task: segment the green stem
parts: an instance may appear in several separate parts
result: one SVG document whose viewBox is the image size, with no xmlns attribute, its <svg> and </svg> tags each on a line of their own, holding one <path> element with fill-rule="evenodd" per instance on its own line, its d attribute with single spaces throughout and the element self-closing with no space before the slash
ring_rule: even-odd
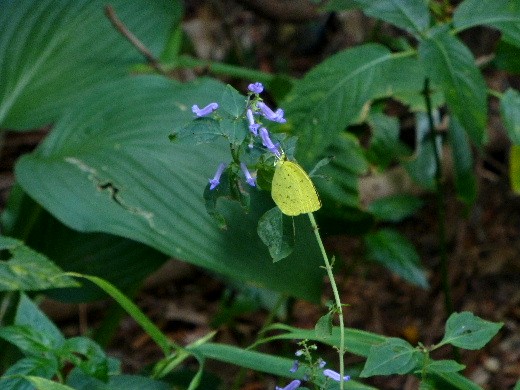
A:
<svg viewBox="0 0 520 390">
<path fill-rule="evenodd" d="M 327 255 L 314 217 L 312 213 L 308 213 L 309 218 L 321 251 L 328 277 L 330 281 L 339 317 L 340 335 L 340 345 L 338 350 L 340 370 L 340 390 L 344 390 L 344 363 L 345 345 L 344 339 L 345 329 L 343 315 L 342 305 L 337 286 L 333 275 L 332 268 Z"/>
</svg>

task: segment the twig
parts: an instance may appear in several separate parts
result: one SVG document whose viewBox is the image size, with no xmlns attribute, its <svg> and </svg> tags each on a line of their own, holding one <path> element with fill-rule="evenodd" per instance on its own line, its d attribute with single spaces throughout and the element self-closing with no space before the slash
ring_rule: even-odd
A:
<svg viewBox="0 0 520 390">
<path fill-rule="evenodd" d="M 152 53 L 125 25 L 118 17 L 115 12 L 115 11 L 111 5 L 106 5 L 104 8 L 106 16 L 114 27 L 144 56 L 149 64 L 159 73 L 168 77 L 168 73 L 163 68 L 156 57 Z"/>
</svg>

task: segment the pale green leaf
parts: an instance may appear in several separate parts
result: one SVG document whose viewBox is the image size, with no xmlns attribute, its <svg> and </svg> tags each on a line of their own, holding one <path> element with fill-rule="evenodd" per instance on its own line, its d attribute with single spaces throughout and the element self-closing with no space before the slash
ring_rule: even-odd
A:
<svg viewBox="0 0 520 390">
<path fill-rule="evenodd" d="M 462 312 L 460 313 L 454 313 L 447 319 L 445 334 L 439 345 L 450 344 L 464 349 L 475 350 L 482 348 L 486 344 L 495 336 L 503 325 L 503 323 L 496 323 L 484 320 L 476 316 L 470 312 Z"/>
<path fill-rule="evenodd" d="M 372 347 L 368 356 L 363 370 L 359 376 L 366 377 L 377 375 L 407 374 L 415 368 L 419 361 L 420 352 L 415 349 L 408 343 L 404 340 L 397 338 L 390 338 L 383 343 Z"/>
</svg>

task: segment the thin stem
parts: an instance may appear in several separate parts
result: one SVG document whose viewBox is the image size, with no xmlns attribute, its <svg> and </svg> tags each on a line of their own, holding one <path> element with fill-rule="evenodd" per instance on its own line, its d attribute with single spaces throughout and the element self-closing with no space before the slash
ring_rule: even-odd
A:
<svg viewBox="0 0 520 390">
<path fill-rule="evenodd" d="M 338 350 L 340 370 L 340 390 L 344 390 L 344 361 L 345 347 L 344 336 L 345 330 L 341 300 L 339 294 L 332 270 L 332 268 L 327 255 L 314 217 L 312 213 L 308 213 L 309 218 L 321 251 L 328 277 L 330 281 L 339 317 L 340 335 L 340 345 Z"/>
<path fill-rule="evenodd" d="M 446 238 L 445 213 L 446 215 L 444 189 L 442 181 L 442 169 L 440 156 L 436 141 L 436 134 L 432 111 L 429 82 L 429 78 L 426 78 L 423 92 L 426 104 L 428 118 L 430 130 L 430 138 L 433 148 L 436 167 L 435 178 L 437 212 L 439 227 L 438 237 L 439 241 L 442 286 L 445 299 L 445 309 L 448 316 L 454 312 L 453 304 L 448 272 L 448 262 L 446 246 Z"/>
</svg>

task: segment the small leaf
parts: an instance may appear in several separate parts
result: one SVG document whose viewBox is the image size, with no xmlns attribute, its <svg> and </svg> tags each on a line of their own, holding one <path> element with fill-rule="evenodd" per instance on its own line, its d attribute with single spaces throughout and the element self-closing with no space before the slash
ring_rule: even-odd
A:
<svg viewBox="0 0 520 390">
<path fill-rule="evenodd" d="M 509 88 L 503 95 L 500 104 L 501 116 L 509 137 L 511 141 L 514 145 L 520 145 L 520 93 L 516 90 Z"/>
<path fill-rule="evenodd" d="M 234 118 L 237 118 L 245 114 L 246 104 L 247 99 L 243 96 L 235 89 L 231 85 L 227 84 L 225 89 L 223 93 L 221 101 L 219 103 L 221 109 L 225 111 Z"/>
<path fill-rule="evenodd" d="M 426 370 L 431 373 L 436 373 L 457 372 L 463 370 L 466 366 L 459 363 L 453 360 L 438 360 L 430 362 L 426 367 Z"/>
<path fill-rule="evenodd" d="M 268 211 L 259 219 L 258 224 L 257 232 L 262 241 L 268 248 L 273 261 L 276 262 L 288 256 L 294 250 L 294 230 L 283 226 L 286 219 L 278 207 L 274 207 Z M 289 229 L 291 233 L 288 232 Z"/>
<path fill-rule="evenodd" d="M 466 205 L 470 206 L 475 202 L 477 195 L 477 180 L 473 168 L 473 157 L 471 147 L 467 135 L 457 119 L 454 117 L 450 119 L 449 134 L 449 139 L 454 163 L 455 177 L 455 185 L 458 196 Z"/>
<path fill-rule="evenodd" d="M 366 377 L 378 375 L 407 374 L 415 368 L 418 362 L 420 354 L 414 347 L 404 340 L 397 338 L 390 338 L 383 343 L 372 347 L 364 367 L 359 377 Z"/>
<path fill-rule="evenodd" d="M 495 323 L 481 319 L 470 312 L 462 312 L 460 313 L 454 313 L 447 319 L 445 334 L 439 345 L 450 344 L 462 348 L 472 350 L 476 350 L 481 348 L 489 342 L 498 332 L 504 323 Z"/>
<path fill-rule="evenodd" d="M 408 281 L 423 288 L 427 288 L 428 284 L 425 273 L 420 264 L 420 259 L 413 245 L 402 235 L 395 230 L 387 229 L 381 229 L 380 231 L 367 234 L 364 238 L 369 258 L 383 265 L 390 270 Z"/>
<path fill-rule="evenodd" d="M 315 329 L 316 337 L 326 339 L 331 337 L 332 335 L 332 331 L 333 327 L 332 322 L 332 315 L 329 311 L 328 313 L 321 317 L 320 317 L 315 326 Z"/>
<path fill-rule="evenodd" d="M 407 194 L 397 194 L 378 199 L 373 202 L 368 206 L 368 210 L 378 219 L 384 221 L 399 222 L 406 218 L 411 216 L 417 212 L 422 207 L 424 203 L 421 199 Z"/>
<path fill-rule="evenodd" d="M 28 381 L 32 384 L 39 390 L 74 390 L 74 388 L 62 384 L 51 380 L 39 377 L 33 376 L 23 376 L 24 379 Z"/>
</svg>

